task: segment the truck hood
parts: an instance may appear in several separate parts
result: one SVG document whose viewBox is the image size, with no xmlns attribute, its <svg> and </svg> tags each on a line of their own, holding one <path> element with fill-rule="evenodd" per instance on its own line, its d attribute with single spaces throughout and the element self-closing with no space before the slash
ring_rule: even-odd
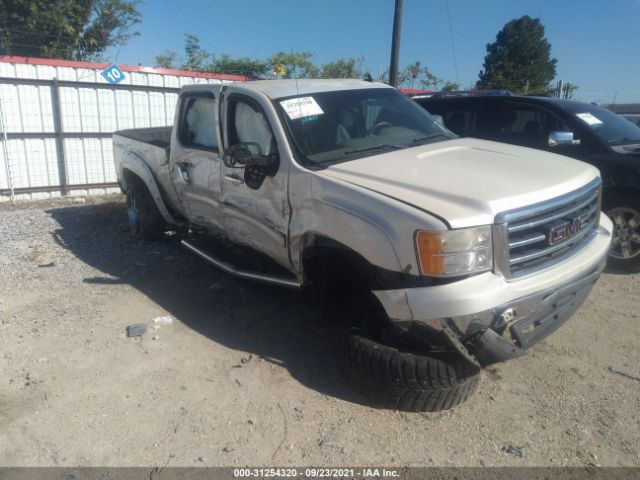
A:
<svg viewBox="0 0 640 480">
<path fill-rule="evenodd" d="M 568 193 L 585 185 L 600 175 L 597 169 L 585 163 L 562 156 L 538 150 L 494 142 L 466 138 L 442 142 L 390 152 L 333 165 L 318 173 L 368 189 L 429 212 L 447 221 L 452 229 L 493 223 L 497 213 L 538 203 Z"/>
</svg>

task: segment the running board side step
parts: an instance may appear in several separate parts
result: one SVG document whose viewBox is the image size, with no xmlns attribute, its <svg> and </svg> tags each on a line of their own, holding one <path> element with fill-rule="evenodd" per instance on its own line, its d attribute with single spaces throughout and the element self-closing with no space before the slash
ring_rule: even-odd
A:
<svg viewBox="0 0 640 480">
<path fill-rule="evenodd" d="M 301 284 L 295 280 L 280 276 L 274 276 L 257 273 L 239 269 L 227 262 L 214 258 L 207 253 L 186 241 L 182 239 L 181 244 L 194 253 L 218 268 L 230 274 L 240 278 L 291 288 L 296 289 L 301 289 Z"/>
</svg>

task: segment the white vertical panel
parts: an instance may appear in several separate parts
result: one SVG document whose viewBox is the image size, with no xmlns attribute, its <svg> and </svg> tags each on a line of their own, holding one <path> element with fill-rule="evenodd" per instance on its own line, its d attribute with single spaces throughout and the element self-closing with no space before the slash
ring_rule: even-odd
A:
<svg viewBox="0 0 640 480">
<path fill-rule="evenodd" d="M 167 121 L 164 103 L 164 94 L 160 92 L 149 92 L 150 114 L 151 120 L 151 126 L 165 126 L 169 124 Z"/>
<path fill-rule="evenodd" d="M 97 77 L 104 78 L 98 74 L 96 69 L 75 68 L 76 72 L 77 81 L 86 82 L 96 83 L 99 81 Z"/>
<path fill-rule="evenodd" d="M 102 154 L 102 143 L 100 139 L 94 138 L 83 138 L 84 160 L 87 178 L 86 183 L 105 183 L 104 168 Z"/>
<path fill-rule="evenodd" d="M 157 86 L 161 87 L 164 86 L 163 76 L 162 75 L 154 74 L 147 74 L 147 77 L 148 85 L 153 86 Z"/>
<path fill-rule="evenodd" d="M 56 75 L 56 71 L 54 67 L 45 65 L 37 65 L 36 68 L 36 74 L 38 79 L 53 79 Z"/>
<path fill-rule="evenodd" d="M 128 72 L 129 77 L 130 76 L 132 84 L 137 85 L 147 86 L 147 74 L 136 72 Z"/>
<path fill-rule="evenodd" d="M 18 87 L 14 85 L 0 84 L 0 97 L 2 101 L 2 108 L 4 112 L 4 117 L 7 123 L 6 127 L 8 132 L 22 132 L 22 125 L 18 97 Z"/>
<path fill-rule="evenodd" d="M 64 147 L 67 169 L 67 177 L 70 185 L 87 183 L 87 176 L 84 161 L 84 148 L 82 139 L 74 138 L 68 138 L 64 140 Z"/>
<path fill-rule="evenodd" d="M 6 189 L 10 187 L 8 180 L 6 172 L 7 171 L 6 164 L 7 160 L 5 157 L 4 139 L 0 137 L 0 189 Z M 2 198 L 0 195 L 0 202 Z"/>
<path fill-rule="evenodd" d="M 78 93 L 80 106 L 82 131 L 89 133 L 100 131 L 100 122 L 96 90 L 91 88 L 79 88 Z"/>
<path fill-rule="evenodd" d="M 180 81 L 180 77 L 172 75 L 163 75 L 164 79 L 164 86 L 167 87 L 174 88 L 178 88 L 181 86 Z"/>
<path fill-rule="evenodd" d="M 77 89 L 69 87 L 61 87 L 59 90 L 62 122 L 62 128 L 63 132 L 78 132 L 82 131 L 81 123 L 81 112 L 78 97 Z"/>
<path fill-rule="evenodd" d="M 56 67 L 57 73 L 57 78 L 60 80 L 76 81 L 77 80 L 76 69 L 69 67 Z"/>
<path fill-rule="evenodd" d="M 29 186 L 33 187 L 46 186 L 50 184 L 47 163 L 45 145 L 43 139 L 27 139 L 24 141 L 25 149 L 25 162 L 28 169 L 29 179 Z"/>
<path fill-rule="evenodd" d="M 116 117 L 115 94 L 112 90 L 97 89 L 99 114 L 100 128 L 100 132 L 112 132 L 118 129 L 118 126 Z"/>
<path fill-rule="evenodd" d="M 29 174 L 28 167 L 25 156 L 25 149 L 24 140 L 20 139 L 16 139 L 8 141 L 8 150 L 10 162 L 13 187 L 18 188 L 29 187 Z"/>
<path fill-rule="evenodd" d="M 121 130 L 126 129 L 135 128 L 132 97 L 132 91 L 117 90 L 115 93 L 116 103 L 116 109 L 117 129 Z"/>
<path fill-rule="evenodd" d="M 56 186 L 60 185 L 60 180 L 58 166 L 58 160 L 56 144 L 56 139 L 45 139 L 44 141 L 45 153 L 47 161 L 47 169 L 49 177 L 49 185 Z"/>
<path fill-rule="evenodd" d="M 20 110 L 23 129 L 24 132 L 38 132 L 42 131 L 42 113 L 40 109 L 40 101 L 38 87 L 30 85 L 19 85 L 18 90 L 20 102 Z"/>
<path fill-rule="evenodd" d="M 107 183 L 117 182 L 117 178 L 115 166 L 115 160 L 113 154 L 113 144 L 111 139 L 102 139 L 102 153 L 104 173 L 105 179 L 103 180 Z"/>
<path fill-rule="evenodd" d="M 4 62 L 0 62 L 0 76 L 6 77 L 10 77 L 12 78 L 16 76 L 15 69 L 15 64 L 11 63 Z"/>
<path fill-rule="evenodd" d="M 148 93 L 141 91 L 133 91 L 133 102 L 134 122 L 135 128 L 145 128 L 151 126 L 150 122 Z"/>
<path fill-rule="evenodd" d="M 42 124 L 43 132 L 54 132 L 55 128 L 52 107 L 52 88 L 47 86 L 39 86 L 38 88 L 40 109 L 42 116 L 41 120 Z"/>
<path fill-rule="evenodd" d="M 34 65 L 26 64 L 16 64 L 15 69 L 16 67 L 16 77 L 21 78 L 37 78 L 36 69 Z"/>
</svg>

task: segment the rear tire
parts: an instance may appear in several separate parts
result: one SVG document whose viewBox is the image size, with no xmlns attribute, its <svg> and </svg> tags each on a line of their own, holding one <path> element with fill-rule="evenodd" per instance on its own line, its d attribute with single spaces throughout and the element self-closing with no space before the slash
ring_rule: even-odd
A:
<svg viewBox="0 0 640 480">
<path fill-rule="evenodd" d="M 144 240 L 158 240 L 162 237 L 166 229 L 166 224 L 157 207 L 149 191 L 145 185 L 140 182 L 134 182 L 127 190 L 127 210 L 129 229 L 133 235 Z"/>
<path fill-rule="evenodd" d="M 435 411 L 450 409 L 466 401 L 475 390 L 479 381 L 479 369 L 454 353 L 435 353 L 427 355 L 404 352 L 396 348 L 380 344 L 363 336 L 355 329 L 345 335 L 342 345 L 343 370 L 348 383 L 353 386 L 374 405 L 380 407 L 414 412 Z"/>
<path fill-rule="evenodd" d="M 617 195 L 605 200 L 603 210 L 613 223 L 613 237 L 608 256 L 608 265 L 615 269 L 627 272 L 640 272 L 640 197 L 632 195 Z"/>
</svg>

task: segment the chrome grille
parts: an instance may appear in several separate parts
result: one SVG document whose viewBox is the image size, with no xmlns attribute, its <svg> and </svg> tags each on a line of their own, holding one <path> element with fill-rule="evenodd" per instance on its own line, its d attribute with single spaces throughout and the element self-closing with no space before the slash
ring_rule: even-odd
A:
<svg viewBox="0 0 640 480">
<path fill-rule="evenodd" d="M 509 277 L 521 276 L 558 262 L 572 254 L 588 242 L 598 225 L 600 211 L 601 181 L 598 179 L 588 185 L 572 193 L 544 203 L 500 214 L 495 218 L 502 235 L 502 256 L 498 264 L 504 275 Z"/>
</svg>

